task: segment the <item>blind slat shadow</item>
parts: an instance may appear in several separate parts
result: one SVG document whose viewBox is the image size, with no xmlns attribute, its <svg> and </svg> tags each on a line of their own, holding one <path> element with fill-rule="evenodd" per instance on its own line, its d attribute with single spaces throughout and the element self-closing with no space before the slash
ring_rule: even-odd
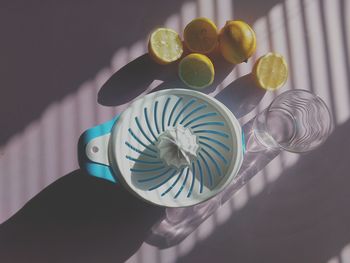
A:
<svg viewBox="0 0 350 263">
<path fill-rule="evenodd" d="M 304 37 L 303 37 L 305 49 L 306 49 L 306 53 L 305 51 L 307 58 L 306 57 L 307 64 L 307 68 L 309 77 L 308 80 L 309 81 L 308 86 L 311 92 L 315 92 L 314 86 L 314 82 L 313 78 L 314 78 L 312 69 L 311 58 L 311 53 L 310 49 L 311 49 L 310 45 L 308 28 L 306 24 L 307 23 L 306 20 L 305 8 L 303 8 L 305 0 L 299 0 L 301 8 L 301 15 L 302 19 L 303 31 Z"/>
<path fill-rule="evenodd" d="M 350 55 L 350 51 L 348 48 L 350 47 L 349 38 L 350 40 L 349 35 L 350 35 L 349 30 L 347 27 L 346 18 L 347 20 L 346 11 L 346 0 L 340 0 L 339 10 L 341 15 L 340 17 L 341 23 L 341 28 L 343 44 L 344 55 L 347 75 L 346 73 L 346 76 L 348 85 L 350 82 L 350 61 L 349 63 Z M 350 86 L 349 84 L 348 86 L 349 91 L 350 90 Z"/>
<path fill-rule="evenodd" d="M 324 50 L 324 54 L 326 59 L 327 77 L 328 75 L 327 81 L 328 79 L 328 86 L 330 90 L 329 94 L 331 103 L 330 108 L 330 109 L 333 114 L 333 120 L 335 125 L 337 122 L 336 109 L 335 104 L 335 100 L 333 92 L 335 88 L 334 86 L 333 88 L 333 77 L 331 69 L 331 62 L 330 53 L 329 49 L 330 49 L 328 38 L 329 40 L 326 24 L 327 23 L 325 15 L 326 10 L 325 9 L 324 4 L 324 0 L 318 0 L 320 9 L 319 11 L 321 15 L 321 21 L 323 32 Z"/>
</svg>

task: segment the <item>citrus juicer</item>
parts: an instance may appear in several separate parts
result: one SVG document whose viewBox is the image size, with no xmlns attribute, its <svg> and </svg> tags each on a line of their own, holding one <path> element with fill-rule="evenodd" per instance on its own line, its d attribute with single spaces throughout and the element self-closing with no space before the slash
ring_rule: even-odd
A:
<svg viewBox="0 0 350 263">
<path fill-rule="evenodd" d="M 244 152 L 244 137 L 240 124 L 233 114 L 222 103 L 207 95 L 194 90 L 178 89 L 171 89 L 154 92 L 136 100 L 123 112 L 110 121 L 89 129 L 82 134 L 79 143 L 79 161 L 81 168 L 85 169 L 90 175 L 105 179 L 115 183 L 120 183 L 139 198 L 156 205 L 168 207 L 183 207 L 198 204 L 214 196 L 226 187 L 236 176 L 241 166 Z"/>
</svg>

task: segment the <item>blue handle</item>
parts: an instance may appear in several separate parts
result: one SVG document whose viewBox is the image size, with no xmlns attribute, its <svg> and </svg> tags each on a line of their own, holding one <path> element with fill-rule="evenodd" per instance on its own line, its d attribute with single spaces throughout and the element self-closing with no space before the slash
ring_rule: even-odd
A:
<svg viewBox="0 0 350 263">
<path fill-rule="evenodd" d="M 243 130 L 242 131 L 242 149 L 244 155 L 246 151 L 246 149 L 245 136 Z"/>
<path fill-rule="evenodd" d="M 113 171 L 111 167 L 103 164 L 97 163 L 92 161 L 87 158 L 85 150 L 86 146 L 89 142 L 97 137 L 99 137 L 109 133 L 111 133 L 112 129 L 118 120 L 120 115 L 117 115 L 116 117 L 109 121 L 89 129 L 84 132 L 80 137 L 78 145 L 78 154 L 79 166 L 90 174 L 90 175 L 110 181 L 117 184 L 117 178 Z"/>
</svg>

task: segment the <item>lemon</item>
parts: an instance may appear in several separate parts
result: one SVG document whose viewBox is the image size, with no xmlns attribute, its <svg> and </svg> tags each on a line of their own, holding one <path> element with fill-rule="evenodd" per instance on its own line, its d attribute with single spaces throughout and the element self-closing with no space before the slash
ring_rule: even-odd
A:
<svg viewBox="0 0 350 263">
<path fill-rule="evenodd" d="M 225 25 L 221 30 L 219 34 L 219 43 L 221 52 L 224 58 L 228 61 L 234 64 L 238 64 L 245 61 L 252 56 L 256 49 L 256 38 L 255 33 L 251 27 L 246 23 L 242 21 L 227 21 Z"/>
<path fill-rule="evenodd" d="M 202 54 L 197 53 L 193 53 L 188 55 L 181 60 L 179 64 L 179 77 L 188 87 L 196 89 L 201 89 L 206 87 L 213 83 L 215 73 L 213 64 L 210 59 L 206 56 Z"/>
<path fill-rule="evenodd" d="M 201 17 L 193 20 L 185 27 L 184 32 L 184 41 L 187 47 L 190 51 L 205 54 L 209 53 L 214 50 L 218 43 L 218 31 L 216 26 L 214 22 L 207 18 Z"/>
<path fill-rule="evenodd" d="M 179 59 L 183 52 L 183 47 L 182 42 L 177 32 L 171 29 L 167 28 L 159 28 L 152 32 L 148 44 L 148 50 L 150 55 L 157 63 L 162 64 L 168 64 Z"/>
<path fill-rule="evenodd" d="M 276 90 L 285 84 L 287 80 L 288 76 L 288 67 L 286 62 L 283 56 L 277 53 L 268 53 L 258 59 L 254 65 L 252 72 L 255 78 L 257 83 L 261 88 L 272 91 Z"/>
</svg>

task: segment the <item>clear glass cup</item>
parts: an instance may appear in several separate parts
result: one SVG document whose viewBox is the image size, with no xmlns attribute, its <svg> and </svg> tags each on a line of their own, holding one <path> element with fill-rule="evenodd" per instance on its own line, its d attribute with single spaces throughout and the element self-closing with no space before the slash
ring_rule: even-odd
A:
<svg viewBox="0 0 350 263">
<path fill-rule="evenodd" d="M 280 148 L 287 151 L 298 153 L 310 151 L 321 145 L 327 139 L 333 128 L 333 121 L 330 112 L 325 103 L 322 99 L 310 92 L 305 90 L 291 90 L 283 93 L 276 97 L 268 107 L 256 116 L 253 126 L 255 141 L 268 148 Z"/>
</svg>

